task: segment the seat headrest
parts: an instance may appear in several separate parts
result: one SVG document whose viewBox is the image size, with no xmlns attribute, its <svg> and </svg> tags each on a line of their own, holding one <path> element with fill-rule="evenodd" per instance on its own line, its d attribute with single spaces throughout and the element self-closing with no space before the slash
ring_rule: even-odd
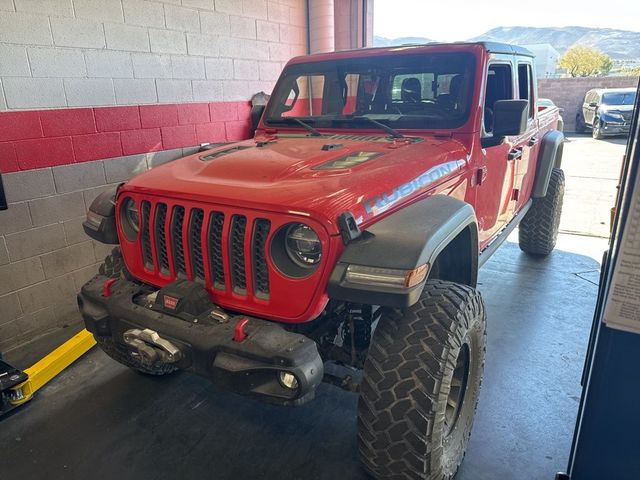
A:
<svg viewBox="0 0 640 480">
<path fill-rule="evenodd" d="M 449 90 L 449 94 L 457 98 L 460 94 L 463 86 L 463 80 L 464 80 L 462 75 L 458 74 L 458 75 L 453 76 L 450 81 Z"/>
<path fill-rule="evenodd" d="M 411 77 L 403 79 L 401 87 L 401 98 L 404 103 L 420 103 L 422 99 L 422 89 L 421 84 L 419 79 L 415 77 Z"/>
</svg>

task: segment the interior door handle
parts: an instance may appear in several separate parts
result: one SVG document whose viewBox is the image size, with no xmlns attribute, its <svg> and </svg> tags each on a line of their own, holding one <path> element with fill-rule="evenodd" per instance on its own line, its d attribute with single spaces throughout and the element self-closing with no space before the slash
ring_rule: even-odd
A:
<svg viewBox="0 0 640 480">
<path fill-rule="evenodd" d="M 538 142 L 538 138 L 536 137 L 531 137 L 528 143 L 528 146 L 535 146 Z"/>
<path fill-rule="evenodd" d="M 516 148 L 512 150 L 511 150 L 508 155 L 508 160 L 512 161 L 522 157 L 522 148 Z"/>
</svg>

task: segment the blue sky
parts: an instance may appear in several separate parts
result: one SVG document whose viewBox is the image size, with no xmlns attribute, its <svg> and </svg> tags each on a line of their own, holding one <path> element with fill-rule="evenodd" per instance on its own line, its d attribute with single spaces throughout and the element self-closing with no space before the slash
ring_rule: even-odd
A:
<svg viewBox="0 0 640 480">
<path fill-rule="evenodd" d="M 640 31 L 640 2 L 636 0 L 608 0 L 604 2 L 594 2 L 594 0 L 537 0 L 530 2 L 507 0 L 435 0 L 374 0 L 374 34 L 390 38 L 410 36 L 419 36 L 441 41 L 465 40 L 498 26 L 562 27 L 567 25 L 618 29 Z"/>
</svg>

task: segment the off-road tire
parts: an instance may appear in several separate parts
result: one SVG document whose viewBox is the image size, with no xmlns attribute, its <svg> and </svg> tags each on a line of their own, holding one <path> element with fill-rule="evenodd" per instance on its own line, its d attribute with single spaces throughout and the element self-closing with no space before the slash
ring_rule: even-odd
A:
<svg viewBox="0 0 640 480">
<path fill-rule="evenodd" d="M 596 117 L 593 122 L 592 131 L 592 138 L 599 140 L 604 138 L 602 131 L 601 123 L 600 118 Z"/>
<path fill-rule="evenodd" d="M 119 247 L 115 247 L 99 267 L 99 274 L 111 278 L 123 278 L 129 280 L 133 279 L 127 269 Z"/>
<path fill-rule="evenodd" d="M 482 378 L 486 346 L 486 317 L 483 302 L 478 290 L 451 282 L 430 279 L 426 284 L 420 300 L 407 310 L 384 309 L 373 337 L 365 364 L 358 407 L 358 434 L 360 459 L 365 469 L 376 479 L 450 479 L 455 475 L 464 456 L 476 409 Z M 445 417 L 449 393 L 463 392 L 459 414 L 451 424 L 455 426 L 448 435 Z M 455 363 L 464 350 L 469 360 L 466 382 L 452 384 Z"/>
<path fill-rule="evenodd" d="M 554 167 L 551 174 L 546 196 L 541 198 L 534 198 L 531 207 L 519 225 L 519 245 L 521 250 L 532 255 L 545 256 L 551 253 L 556 244 L 562 209 L 565 186 L 565 178 L 563 170 Z"/>
<path fill-rule="evenodd" d="M 586 131 L 586 127 L 583 117 L 582 119 L 582 115 L 578 114 L 579 115 L 576 115 L 575 125 L 575 129 L 576 133 L 584 134 Z"/>
<path fill-rule="evenodd" d="M 169 374 L 179 370 L 174 365 L 159 363 L 152 364 L 144 361 L 140 358 L 132 355 L 131 351 L 124 346 L 116 342 L 110 337 L 94 335 L 98 346 L 110 357 L 120 363 L 132 369 L 144 374 L 158 376 Z"/>
</svg>

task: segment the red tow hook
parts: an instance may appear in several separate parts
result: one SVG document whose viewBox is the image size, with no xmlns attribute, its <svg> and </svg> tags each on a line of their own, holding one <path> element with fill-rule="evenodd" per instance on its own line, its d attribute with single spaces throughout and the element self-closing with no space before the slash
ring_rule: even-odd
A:
<svg viewBox="0 0 640 480">
<path fill-rule="evenodd" d="M 233 341 L 239 343 L 243 342 L 247 338 L 247 334 L 244 330 L 249 321 L 249 320 L 246 316 L 238 321 L 234 328 L 234 334 Z"/>
<path fill-rule="evenodd" d="M 110 297 L 112 294 L 112 290 L 111 290 L 113 285 L 117 280 L 117 278 L 109 278 L 103 283 L 102 290 L 102 296 L 105 297 Z"/>
</svg>

